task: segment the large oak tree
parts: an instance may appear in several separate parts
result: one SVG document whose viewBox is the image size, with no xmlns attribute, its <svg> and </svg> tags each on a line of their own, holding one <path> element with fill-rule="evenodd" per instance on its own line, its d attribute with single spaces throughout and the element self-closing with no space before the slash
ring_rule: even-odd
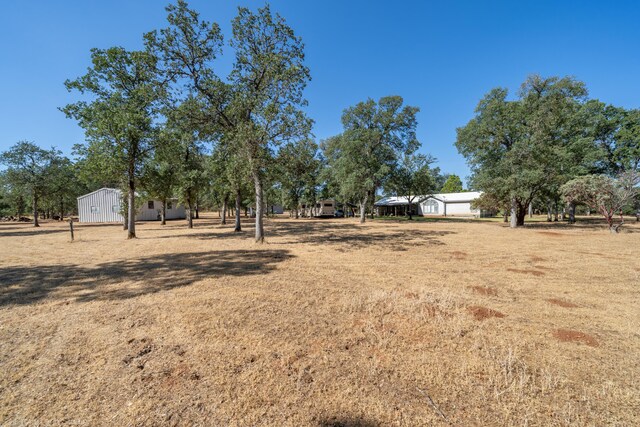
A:
<svg viewBox="0 0 640 427">
<path fill-rule="evenodd" d="M 68 116 L 78 121 L 79 125 L 85 129 L 88 147 L 87 152 L 109 153 L 108 161 L 116 168 L 119 175 L 125 177 L 127 192 L 127 219 L 128 238 L 136 238 L 135 228 L 136 206 L 135 199 L 136 187 L 144 159 L 152 152 L 156 127 L 153 122 L 157 114 L 156 103 L 163 95 L 163 88 L 158 80 L 156 70 L 156 58 L 146 51 L 128 51 L 119 46 L 106 49 L 92 49 L 91 54 L 92 65 L 85 75 L 73 80 L 68 80 L 64 83 L 69 91 L 76 90 L 83 94 L 88 95 L 89 101 L 79 101 L 68 105 L 61 110 Z M 105 160 L 105 156 L 98 159 Z"/>
<path fill-rule="evenodd" d="M 580 154 L 584 148 L 576 118 L 586 95 L 584 84 L 571 78 L 544 78 L 535 75 L 529 77 L 523 84 L 516 99 L 510 100 L 506 89 L 493 89 L 481 100 L 476 109 L 476 116 L 465 126 L 458 129 L 456 147 L 466 158 L 472 170 L 472 187 L 485 192 L 492 198 L 510 206 L 512 227 L 522 226 L 530 203 L 541 194 L 557 194 L 560 186 L 567 178 L 570 165 L 582 163 L 586 155 Z"/>
<path fill-rule="evenodd" d="M 323 152 L 328 164 L 328 170 L 334 182 L 338 184 L 342 196 L 347 200 L 354 198 L 360 202 L 360 222 L 364 224 L 366 209 L 369 203 L 373 203 L 376 192 L 390 176 L 396 165 L 403 155 L 415 152 L 419 145 L 415 134 L 417 123 L 416 115 L 420 109 L 416 107 L 403 105 L 403 98 L 399 96 L 386 96 L 377 101 L 369 99 L 345 110 L 342 115 L 343 133 L 323 142 Z"/>
<path fill-rule="evenodd" d="M 201 20 L 197 12 L 189 8 L 185 1 L 180 0 L 167 8 L 169 27 L 146 35 L 148 48 L 161 58 L 166 73 L 183 93 L 197 96 L 203 106 L 203 122 L 207 122 L 208 130 L 214 134 L 223 135 L 222 141 L 232 141 L 246 159 L 254 187 L 256 207 L 255 240 L 261 243 L 264 239 L 263 210 L 264 182 L 275 145 L 304 137 L 310 132 L 311 122 L 300 109 L 307 104 L 302 93 L 310 78 L 309 70 L 304 63 L 304 44 L 280 15 L 272 14 L 268 5 L 254 12 L 246 8 L 238 8 L 238 14 L 232 23 L 232 35 L 230 44 L 235 54 L 232 72 L 225 78 L 218 74 L 216 60 L 222 51 L 223 37 L 218 25 Z"/>
</svg>

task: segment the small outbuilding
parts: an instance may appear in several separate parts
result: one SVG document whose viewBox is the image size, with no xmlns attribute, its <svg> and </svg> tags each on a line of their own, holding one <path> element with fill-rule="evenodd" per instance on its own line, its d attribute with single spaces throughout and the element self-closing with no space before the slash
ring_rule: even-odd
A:
<svg viewBox="0 0 640 427">
<path fill-rule="evenodd" d="M 414 215 L 431 216 L 464 216 L 483 217 L 492 216 L 491 212 L 472 208 L 472 202 L 481 196 L 481 192 L 461 192 L 459 193 L 438 193 L 426 196 L 416 197 L 412 206 Z M 406 215 L 409 205 L 407 197 L 401 196 L 389 196 L 382 199 L 374 204 L 380 216 L 388 215 Z"/>
<path fill-rule="evenodd" d="M 77 200 L 78 204 L 79 222 L 91 223 L 96 222 L 123 222 L 124 218 L 122 214 L 122 193 L 119 189 L 107 188 L 102 188 L 91 193 L 81 196 Z M 136 216 L 136 221 L 145 221 L 160 220 L 162 206 L 162 202 L 158 200 L 145 200 L 139 210 Z M 171 199 L 167 201 L 166 212 L 166 219 L 186 219 L 186 213 L 184 206 L 180 205 L 177 199 Z"/>
<path fill-rule="evenodd" d="M 284 209 L 282 205 L 268 205 L 270 206 L 265 206 L 264 214 L 269 215 L 282 214 L 284 213 Z M 249 216 L 253 218 L 256 216 L 256 211 L 254 207 L 249 207 L 248 210 Z"/>
</svg>

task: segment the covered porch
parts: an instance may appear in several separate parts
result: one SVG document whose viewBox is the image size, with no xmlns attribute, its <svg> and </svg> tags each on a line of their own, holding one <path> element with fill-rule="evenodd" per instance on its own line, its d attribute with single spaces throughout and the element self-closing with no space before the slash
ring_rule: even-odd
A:
<svg viewBox="0 0 640 427">
<path fill-rule="evenodd" d="M 374 204 L 377 216 L 409 216 L 409 212 L 412 215 L 418 215 L 418 207 L 415 202 L 411 207 L 407 200 L 400 200 L 396 198 L 383 198 Z"/>
</svg>

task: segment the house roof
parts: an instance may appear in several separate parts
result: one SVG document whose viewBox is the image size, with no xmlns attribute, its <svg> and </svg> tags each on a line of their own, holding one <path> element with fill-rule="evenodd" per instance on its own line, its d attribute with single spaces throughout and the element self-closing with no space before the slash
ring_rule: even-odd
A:
<svg viewBox="0 0 640 427">
<path fill-rule="evenodd" d="M 480 197 L 481 192 L 461 192 L 459 193 L 436 193 L 426 196 L 417 196 L 414 201 L 414 204 L 427 200 L 431 198 L 447 203 L 461 203 L 470 202 Z M 409 203 L 406 196 L 389 196 L 381 199 L 375 203 L 375 206 L 399 206 L 408 205 Z"/>
</svg>

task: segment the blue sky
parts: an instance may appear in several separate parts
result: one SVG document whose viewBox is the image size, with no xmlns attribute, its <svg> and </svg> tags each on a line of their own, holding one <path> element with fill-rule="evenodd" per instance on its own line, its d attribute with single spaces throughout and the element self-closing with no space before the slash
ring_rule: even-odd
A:
<svg viewBox="0 0 640 427">
<path fill-rule="evenodd" d="M 305 93 L 309 102 L 308 113 L 315 121 L 314 135 L 320 140 L 340 132 L 340 116 L 343 109 L 365 99 L 395 94 L 403 96 L 406 103 L 420 107 L 418 134 L 423 152 L 433 154 L 444 172 L 468 176 L 469 172 L 464 160 L 454 147 L 455 129 L 469 120 L 479 99 L 494 86 L 508 87 L 514 93 L 528 74 L 571 75 L 586 82 L 591 97 L 629 108 L 640 108 L 640 1 L 395 1 L 275 1 L 270 2 L 273 10 L 279 12 L 303 39 L 313 79 Z M 75 99 L 63 86 L 64 79 L 80 76 L 89 64 L 89 48 L 119 45 L 131 49 L 141 48 L 141 33 L 165 26 L 165 1 L 154 0 L 66 1 L 24 1 L 4 3 L 0 21 L 0 151 L 20 140 L 31 140 L 44 147 L 55 146 L 68 154 L 72 145 L 83 141 L 83 130 L 56 109 Z M 206 19 L 218 22 L 227 36 L 238 4 L 256 8 L 264 3 L 259 1 L 193 0 L 189 2 Z"/>
</svg>

